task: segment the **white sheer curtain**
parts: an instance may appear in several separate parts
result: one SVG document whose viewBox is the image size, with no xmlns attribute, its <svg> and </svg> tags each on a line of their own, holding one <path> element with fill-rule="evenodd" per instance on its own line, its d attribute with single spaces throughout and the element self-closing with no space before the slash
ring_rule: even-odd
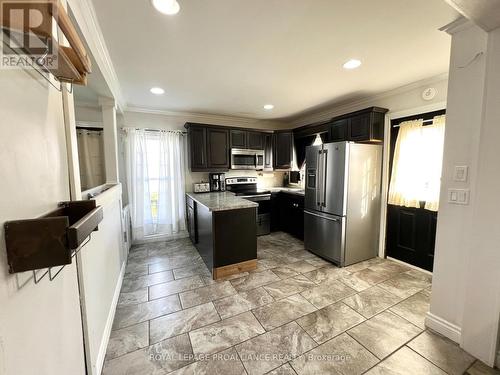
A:
<svg viewBox="0 0 500 375">
<path fill-rule="evenodd" d="M 388 204 L 419 208 L 421 201 L 425 202 L 425 209 L 438 211 L 444 140 L 445 116 L 435 116 L 432 125 L 424 126 L 422 120 L 409 121 L 401 123 L 395 149 L 389 192 Z"/>
<path fill-rule="evenodd" d="M 126 135 L 125 142 L 125 155 L 127 175 L 127 186 L 129 198 L 133 237 L 136 241 L 154 237 L 170 237 L 185 230 L 184 163 L 182 133 L 162 131 L 155 132 L 130 128 L 125 128 Z"/>
</svg>

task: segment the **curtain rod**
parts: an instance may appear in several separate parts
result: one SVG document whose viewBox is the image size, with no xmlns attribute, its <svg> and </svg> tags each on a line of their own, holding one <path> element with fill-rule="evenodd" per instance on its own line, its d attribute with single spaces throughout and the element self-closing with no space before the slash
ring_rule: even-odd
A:
<svg viewBox="0 0 500 375">
<path fill-rule="evenodd" d="M 180 134 L 185 135 L 183 134 L 188 134 L 186 131 L 176 130 L 155 129 L 148 128 L 135 128 L 135 130 L 142 130 L 150 132 L 167 132 Z M 122 127 L 121 130 L 126 130 L 126 127 Z"/>
<path fill-rule="evenodd" d="M 427 120 L 423 120 L 423 124 L 428 125 L 432 125 L 434 121 L 433 119 L 429 119 Z M 394 128 L 399 128 L 401 124 L 398 124 L 396 125 L 391 126 Z"/>
</svg>

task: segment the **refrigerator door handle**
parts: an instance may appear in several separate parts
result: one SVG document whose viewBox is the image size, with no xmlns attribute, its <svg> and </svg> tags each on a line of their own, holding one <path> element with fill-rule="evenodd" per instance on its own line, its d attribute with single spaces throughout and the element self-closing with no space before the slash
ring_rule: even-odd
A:
<svg viewBox="0 0 500 375">
<path fill-rule="evenodd" d="M 322 183 L 323 179 L 322 177 L 323 173 L 322 166 L 322 150 L 319 150 L 318 153 L 317 167 L 316 180 L 316 204 L 319 208 L 321 205 L 321 195 Z"/>
<path fill-rule="evenodd" d="M 328 165 L 327 164 L 328 156 L 328 152 L 327 150 L 323 150 L 323 172 L 322 191 L 322 202 L 321 206 L 326 207 L 327 181 L 327 169 Z"/>
<path fill-rule="evenodd" d="M 337 222 L 341 222 L 341 218 L 334 218 L 328 217 L 318 214 L 308 211 L 304 211 L 305 213 L 306 214 L 317 217 L 327 220 Z"/>
</svg>

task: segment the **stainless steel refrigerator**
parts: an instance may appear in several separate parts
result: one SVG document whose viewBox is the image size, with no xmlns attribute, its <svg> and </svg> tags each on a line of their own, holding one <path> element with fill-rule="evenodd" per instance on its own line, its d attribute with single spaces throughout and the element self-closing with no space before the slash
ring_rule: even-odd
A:
<svg viewBox="0 0 500 375">
<path fill-rule="evenodd" d="M 382 146 L 378 145 L 347 142 L 340 142 L 306 147 L 306 176 L 304 230 L 304 241 L 306 249 L 343 267 L 374 257 L 378 254 L 379 239 L 382 151 Z"/>
</svg>

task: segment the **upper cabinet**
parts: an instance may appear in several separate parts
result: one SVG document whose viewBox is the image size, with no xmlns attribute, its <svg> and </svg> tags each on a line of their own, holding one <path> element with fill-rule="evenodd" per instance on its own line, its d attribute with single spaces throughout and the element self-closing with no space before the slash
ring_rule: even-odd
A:
<svg viewBox="0 0 500 375">
<path fill-rule="evenodd" d="M 388 111 L 387 109 L 378 107 L 370 107 L 362 110 L 338 116 L 330 120 L 320 122 L 304 126 L 294 129 L 294 136 L 298 138 L 303 138 L 313 136 L 317 134 L 329 134 L 324 141 L 329 142 L 339 142 L 344 141 L 377 143 L 383 141 L 384 135 L 385 115 Z"/>
<path fill-rule="evenodd" d="M 293 153 L 293 132 L 290 131 L 286 132 L 276 132 L 274 135 L 274 144 L 273 161 L 275 169 L 289 169 L 292 167 Z"/>
<path fill-rule="evenodd" d="M 384 138 L 384 129 L 386 109 L 376 107 L 372 107 L 365 110 L 359 111 L 334 118 L 329 125 L 329 141 L 332 142 L 344 141 L 363 142 L 382 142 Z"/>
<path fill-rule="evenodd" d="M 264 133 L 256 131 L 250 131 L 244 130 L 234 129 L 230 130 L 231 142 L 231 148 L 253 149 L 260 150 L 264 150 L 264 142 L 263 144 L 264 137 Z"/>
<path fill-rule="evenodd" d="M 224 129 L 207 128 L 207 165 L 208 169 L 221 170 L 225 170 L 229 169 L 230 164 L 229 153 L 229 131 Z"/>
<path fill-rule="evenodd" d="M 230 131 L 231 143 L 231 148 L 247 148 L 247 138 L 248 132 L 243 130 L 232 130 Z"/>
<path fill-rule="evenodd" d="M 228 171 L 230 164 L 230 160 L 229 153 L 230 147 L 229 130 L 221 128 L 212 127 L 201 124 L 195 124 L 187 123 L 186 127 L 188 130 L 188 142 L 190 162 L 190 168 L 192 172 L 211 171 Z"/>
</svg>

